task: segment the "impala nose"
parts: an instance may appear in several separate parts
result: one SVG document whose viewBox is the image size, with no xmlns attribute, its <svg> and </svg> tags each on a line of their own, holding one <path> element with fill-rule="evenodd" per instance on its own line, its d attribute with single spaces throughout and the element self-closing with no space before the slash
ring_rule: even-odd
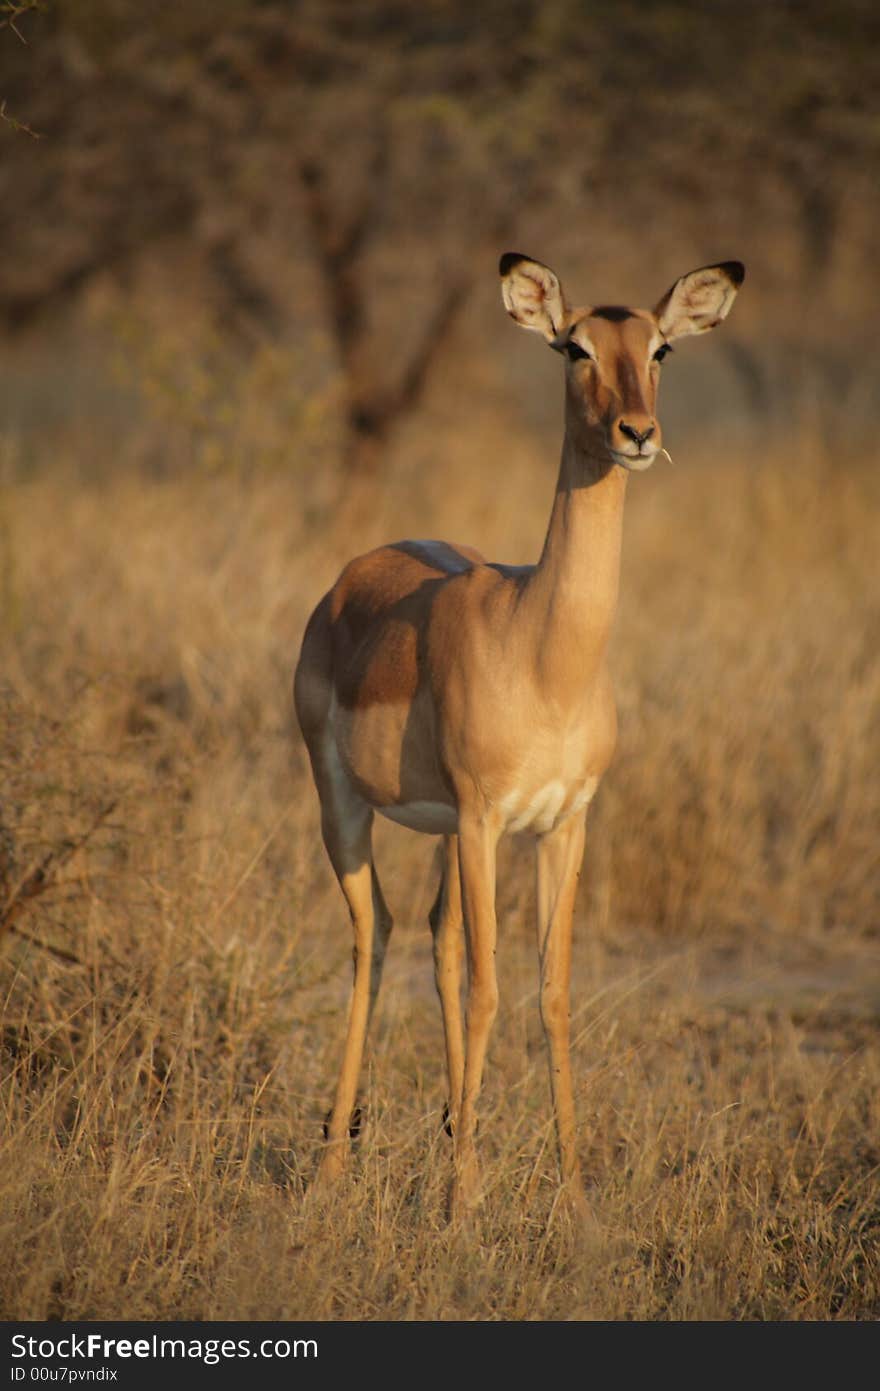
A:
<svg viewBox="0 0 880 1391">
<path fill-rule="evenodd" d="M 621 419 L 618 423 L 618 427 L 621 433 L 636 443 L 639 447 L 651 437 L 656 430 L 652 423 L 646 430 L 640 431 L 634 426 Z"/>
</svg>

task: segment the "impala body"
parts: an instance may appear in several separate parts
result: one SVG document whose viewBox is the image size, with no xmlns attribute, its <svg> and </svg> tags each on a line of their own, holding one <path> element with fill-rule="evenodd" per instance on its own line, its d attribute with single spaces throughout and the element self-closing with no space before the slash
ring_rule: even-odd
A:
<svg viewBox="0 0 880 1391">
<path fill-rule="evenodd" d="M 501 259 L 502 295 L 507 310 L 520 325 L 539 332 L 566 361 L 565 432 L 560 470 L 543 552 L 536 566 L 515 567 L 487 562 L 471 548 L 438 541 L 402 541 L 371 552 L 349 563 L 309 620 L 295 679 L 295 703 L 320 799 L 324 842 L 351 912 L 355 938 L 355 976 L 345 1051 L 319 1176 L 326 1183 L 343 1169 L 366 1031 L 377 993 L 391 921 L 373 864 L 370 832 L 375 810 L 412 830 L 444 836 L 444 870 L 431 918 L 437 986 L 443 1012 L 454 1146 L 453 1212 L 477 1197 L 476 1106 L 489 1034 L 496 1010 L 495 852 L 498 838 L 507 831 L 530 831 L 537 839 L 538 919 L 542 1018 L 547 1038 L 563 1183 L 581 1202 L 569 1050 L 569 992 L 573 904 L 584 841 L 585 812 L 615 749 L 617 715 L 605 657 L 617 603 L 624 496 L 629 473 L 648 468 L 663 445 L 655 406 L 661 361 L 676 338 L 709 330 L 725 317 L 745 274 L 739 262 L 726 262 L 683 275 L 652 311 L 610 306 L 570 309 L 553 270 L 512 252 Z M 468 948 L 467 1029 L 461 1030 L 460 983 L 463 939 Z"/>
</svg>

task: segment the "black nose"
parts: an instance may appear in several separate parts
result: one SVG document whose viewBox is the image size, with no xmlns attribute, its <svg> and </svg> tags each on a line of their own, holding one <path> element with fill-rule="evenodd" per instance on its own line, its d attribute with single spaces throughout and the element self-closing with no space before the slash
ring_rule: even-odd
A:
<svg viewBox="0 0 880 1391">
<path fill-rule="evenodd" d="M 623 421 L 619 423 L 620 431 L 639 445 L 649 439 L 654 432 L 654 425 L 649 426 L 647 430 L 640 432 L 634 427 Z"/>
</svg>

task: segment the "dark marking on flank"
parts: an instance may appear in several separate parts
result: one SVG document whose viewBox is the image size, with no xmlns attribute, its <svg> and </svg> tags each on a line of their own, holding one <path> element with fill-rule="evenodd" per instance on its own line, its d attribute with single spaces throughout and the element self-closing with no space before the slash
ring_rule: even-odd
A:
<svg viewBox="0 0 880 1391">
<path fill-rule="evenodd" d="M 612 322 L 621 322 L 635 316 L 632 311 L 624 306 L 602 306 L 592 309 L 590 317 L 596 317 L 605 319 Z"/>
</svg>

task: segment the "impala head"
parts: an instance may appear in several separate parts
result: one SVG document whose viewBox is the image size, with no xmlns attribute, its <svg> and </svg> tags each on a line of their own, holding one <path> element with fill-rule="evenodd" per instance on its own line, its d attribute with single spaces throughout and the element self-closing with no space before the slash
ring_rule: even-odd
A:
<svg viewBox="0 0 880 1391">
<path fill-rule="evenodd" d="M 515 252 L 501 257 L 502 297 L 508 312 L 521 326 L 542 333 L 549 345 L 566 358 L 567 422 L 588 454 L 601 461 L 640 471 L 650 467 L 663 442 L 655 408 L 661 364 L 676 339 L 710 330 L 726 317 L 745 275 L 742 263 L 730 261 L 694 270 L 678 279 L 652 311 L 611 306 L 573 309 L 568 306 L 558 277 L 549 267 Z"/>
</svg>

